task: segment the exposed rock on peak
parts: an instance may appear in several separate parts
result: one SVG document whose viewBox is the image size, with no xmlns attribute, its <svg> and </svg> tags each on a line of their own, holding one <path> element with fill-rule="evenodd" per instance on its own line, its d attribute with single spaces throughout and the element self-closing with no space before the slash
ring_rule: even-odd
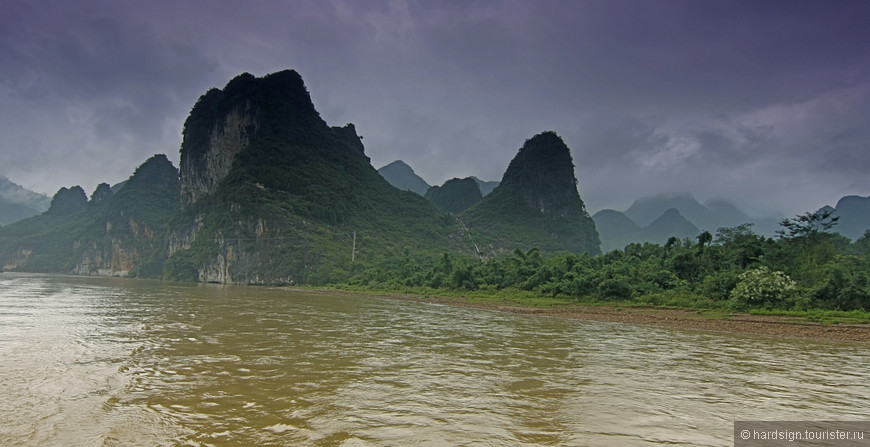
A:
<svg viewBox="0 0 870 447">
<path fill-rule="evenodd" d="M 440 250 L 452 242 L 451 237 L 457 230 L 455 221 L 421 197 L 392 188 L 371 165 L 354 124 L 331 128 L 320 118 L 299 75 L 294 71 L 285 71 L 257 78 L 245 73 L 229 82 L 223 90 L 213 89 L 199 99 L 186 122 L 181 152 L 181 197 L 185 205 L 172 222 L 168 234 L 168 259 L 164 271 L 171 278 L 226 283 L 270 283 L 327 282 L 330 270 L 349 271 L 354 261 L 385 256 L 400 247 Z"/>
<path fill-rule="evenodd" d="M 292 70 L 286 70 L 259 78 L 247 73 L 238 76 L 229 82 L 223 90 L 211 89 L 196 102 L 184 126 L 180 168 L 181 174 L 182 202 L 186 205 L 214 192 L 219 184 L 230 172 L 238 155 L 250 147 L 261 133 L 273 138 L 287 139 L 298 144 L 304 144 L 317 139 L 320 133 L 329 130 L 316 111 L 299 73 Z M 339 131 L 344 142 L 351 141 L 347 134 L 356 130 L 346 127 Z M 261 149 L 272 149 L 267 141 L 261 141 Z"/>
</svg>

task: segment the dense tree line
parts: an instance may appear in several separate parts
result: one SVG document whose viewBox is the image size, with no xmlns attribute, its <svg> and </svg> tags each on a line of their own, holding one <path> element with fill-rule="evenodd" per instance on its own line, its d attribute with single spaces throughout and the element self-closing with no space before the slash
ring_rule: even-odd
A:
<svg viewBox="0 0 870 447">
<path fill-rule="evenodd" d="M 428 289 L 449 289 L 457 291 L 491 291 L 499 293 L 521 290 L 589 302 L 630 302 L 641 304 L 744 310 L 756 308 L 804 310 L 813 309 L 837 309 L 841 310 L 870 309 L 870 229 L 856 242 L 829 231 L 837 222 L 830 212 L 815 212 L 782 221 L 782 229 L 776 238 L 766 238 L 753 232 L 751 224 L 718 229 L 715 235 L 705 231 L 692 240 L 672 238 L 665 244 L 633 244 L 600 256 L 581 255 L 568 253 L 545 255 L 536 249 L 514 252 L 509 256 L 484 260 L 444 254 L 438 259 L 415 258 L 407 250 L 403 255 L 390 257 L 378 265 L 356 271 L 349 279 L 350 284 L 383 289 L 421 291 Z"/>
</svg>

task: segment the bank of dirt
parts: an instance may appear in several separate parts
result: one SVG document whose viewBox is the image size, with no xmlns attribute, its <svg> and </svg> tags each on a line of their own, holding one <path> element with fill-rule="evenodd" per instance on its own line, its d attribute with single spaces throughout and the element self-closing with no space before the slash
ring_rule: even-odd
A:
<svg viewBox="0 0 870 447">
<path fill-rule="evenodd" d="M 695 310 L 636 307 L 617 307 L 574 304 L 547 308 L 473 301 L 459 297 L 446 297 L 391 293 L 366 292 L 365 295 L 392 299 L 486 309 L 514 313 L 584 320 L 666 327 L 704 331 L 767 335 L 786 338 L 820 339 L 851 342 L 870 343 L 870 324 L 822 324 L 795 317 L 755 315 L 748 314 L 732 313 L 723 317 L 719 315 L 711 317 Z M 362 292 L 339 292 L 338 293 L 358 294 Z"/>
</svg>

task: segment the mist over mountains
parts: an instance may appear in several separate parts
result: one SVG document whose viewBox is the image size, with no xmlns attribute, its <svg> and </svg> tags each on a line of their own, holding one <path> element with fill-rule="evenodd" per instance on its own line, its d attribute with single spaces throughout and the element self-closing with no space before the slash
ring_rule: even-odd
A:
<svg viewBox="0 0 870 447">
<path fill-rule="evenodd" d="M 680 238 L 695 238 L 701 231 L 708 231 L 714 235 L 719 228 L 733 227 L 750 222 L 754 232 L 767 237 L 774 237 L 783 217 L 751 217 L 738 208 L 738 206 L 724 199 L 713 199 L 700 204 L 689 192 L 682 194 L 662 194 L 638 199 L 624 212 L 608 209 L 597 212 L 593 216 L 602 239 L 602 249 L 606 251 L 623 248 L 626 244 L 649 242 L 663 244 L 672 236 Z M 859 239 L 870 226 L 870 197 L 848 196 L 840 200 L 835 207 L 831 207 L 840 218 L 838 225 L 831 229 L 853 240 Z"/>
<path fill-rule="evenodd" d="M 0 176 L 0 226 L 4 225 L 35 215 L 39 214 L 47 210 L 50 204 L 50 198 L 44 195 L 26 189 L 10 180 L 4 176 Z"/>
</svg>

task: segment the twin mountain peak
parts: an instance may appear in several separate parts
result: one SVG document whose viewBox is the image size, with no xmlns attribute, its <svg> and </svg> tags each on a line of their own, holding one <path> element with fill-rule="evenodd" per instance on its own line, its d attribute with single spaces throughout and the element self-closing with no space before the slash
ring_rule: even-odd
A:
<svg viewBox="0 0 870 447">
<path fill-rule="evenodd" d="M 460 207 L 444 212 L 422 196 L 393 187 L 372 166 L 354 126 L 331 127 L 318 115 L 300 75 L 291 69 L 258 78 L 246 73 L 233 79 L 222 89 L 212 89 L 198 99 L 184 125 L 179 171 L 161 154 L 144 163 L 124 185 L 101 185 L 88 201 L 79 186 L 60 190 L 46 213 L 0 229 L 0 261 L 5 269 L 73 272 L 83 274 L 161 276 L 174 279 L 230 283 L 324 283 L 342 280 L 359 262 L 370 266 L 401 253 L 438 254 L 446 252 L 490 257 L 518 249 L 538 248 L 545 251 L 599 252 L 598 232 L 577 191 L 570 151 L 556 133 L 546 131 L 527 140 L 509 165 L 500 184 L 484 197 L 479 191 L 484 182 L 457 181 L 444 187 L 447 192 L 455 186 L 471 195 Z M 26 229 L 37 228 L 53 243 L 43 243 Z M 43 262 L 52 255 L 57 262 Z"/>
</svg>

